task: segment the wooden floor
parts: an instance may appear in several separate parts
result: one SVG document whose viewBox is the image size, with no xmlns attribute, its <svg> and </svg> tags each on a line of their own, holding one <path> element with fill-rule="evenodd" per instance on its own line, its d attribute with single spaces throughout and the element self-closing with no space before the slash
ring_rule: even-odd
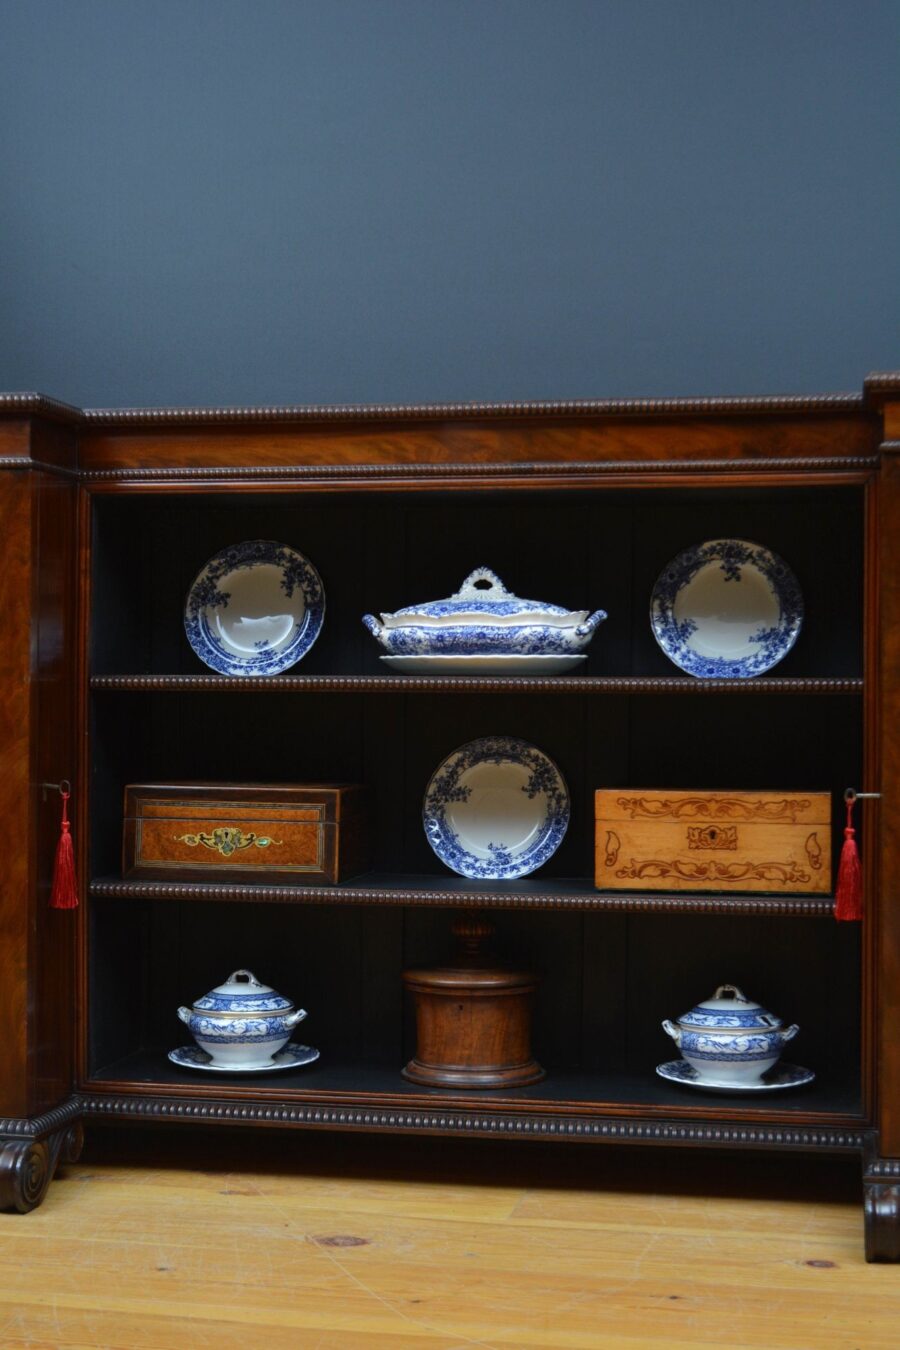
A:
<svg viewBox="0 0 900 1350">
<path fill-rule="evenodd" d="M 471 1346 L 521 1350 L 667 1347 L 763 1347 L 767 1350 L 896 1350 L 900 1343 L 900 1268 L 864 1265 L 858 1160 L 621 1149 L 313 1134 L 112 1131 L 96 1128 L 80 1164 L 64 1168 L 42 1208 L 27 1216 L 0 1215 L 0 1346 L 165 1348 L 360 1350 L 462 1350 Z"/>
</svg>

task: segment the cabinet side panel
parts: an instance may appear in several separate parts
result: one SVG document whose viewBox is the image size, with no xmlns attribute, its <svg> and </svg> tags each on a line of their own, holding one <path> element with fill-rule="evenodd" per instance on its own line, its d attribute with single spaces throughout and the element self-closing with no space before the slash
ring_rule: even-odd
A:
<svg viewBox="0 0 900 1350">
<path fill-rule="evenodd" d="M 29 1006 L 29 973 L 33 951 L 30 917 L 33 876 L 34 843 L 31 809 L 34 798 L 31 780 L 33 687 L 32 682 L 31 620 L 34 571 L 34 496 L 32 476 L 26 471 L 0 472 L 0 538 L 4 542 L 0 572 L 0 612 L 4 617 L 4 638 L 0 648 L 0 813 L 6 845 L 0 875 L 0 1115 L 17 1116 L 29 1113 L 29 1079 L 27 1011 Z"/>
<path fill-rule="evenodd" d="M 0 570 L 0 609 L 4 625 L 0 656 L 0 817 L 4 847 L 0 875 L 0 1115 L 32 1116 L 54 1105 L 71 1090 L 75 1015 L 73 1000 L 73 962 L 77 912 L 51 910 L 48 903 L 60 816 L 60 798 L 56 791 L 42 792 L 41 783 L 74 778 L 73 652 L 74 648 L 74 485 L 67 479 L 44 473 L 11 471 L 0 474 L 0 537 L 3 543 L 3 564 Z"/>
<path fill-rule="evenodd" d="M 56 791 L 41 792 L 40 783 L 69 779 L 73 785 L 70 818 L 79 799 L 75 750 L 76 738 L 75 679 L 77 555 L 76 544 L 76 485 L 69 479 L 40 473 L 35 484 L 37 519 L 37 570 L 32 631 L 33 726 L 32 797 L 37 814 L 32 892 L 34 949 L 31 1017 L 32 1059 L 32 1113 L 48 1109 L 72 1090 L 76 1011 L 74 991 L 76 934 L 83 910 L 56 910 L 48 907 L 60 820 L 60 799 Z M 82 843 L 75 832 L 76 849 Z"/>
<path fill-rule="evenodd" d="M 880 675 L 880 725 L 882 729 L 882 797 L 879 834 L 881 855 L 876 922 L 878 1007 L 877 1040 L 880 1152 L 887 1156 L 900 1156 L 900 961 L 900 539 L 900 455 L 885 454 L 881 478 L 879 536 L 881 541 L 879 615 L 881 668 Z"/>
</svg>

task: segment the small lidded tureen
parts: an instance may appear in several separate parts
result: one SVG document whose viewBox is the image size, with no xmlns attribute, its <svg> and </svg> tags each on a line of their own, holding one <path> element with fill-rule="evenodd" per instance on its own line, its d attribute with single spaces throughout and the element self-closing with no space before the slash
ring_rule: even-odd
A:
<svg viewBox="0 0 900 1350">
<path fill-rule="evenodd" d="M 233 1067 L 257 1067 L 265 1064 L 286 1045 L 294 1028 L 306 1017 L 307 1013 L 260 981 L 249 970 L 241 969 L 232 973 L 226 981 L 195 1001 L 192 1008 L 180 1007 L 177 1015 L 188 1027 L 201 1049 L 210 1055 L 213 1063 Z"/>
<path fill-rule="evenodd" d="M 578 655 L 588 643 L 596 627 L 608 616 L 602 609 L 589 614 L 587 610 L 574 611 L 539 601 L 522 600 L 508 590 L 492 570 L 482 566 L 471 573 L 455 594 L 445 599 L 408 606 L 393 613 L 363 616 L 363 623 L 390 655 Z"/>
<path fill-rule="evenodd" d="M 718 987 L 710 998 L 698 1004 L 675 1023 L 665 1019 L 661 1025 L 678 1047 L 683 1057 L 701 1079 L 738 1085 L 756 1082 L 777 1063 L 784 1047 L 799 1031 L 797 1024 L 784 1028 L 782 1020 L 746 997 L 737 986 L 726 984 Z"/>
</svg>

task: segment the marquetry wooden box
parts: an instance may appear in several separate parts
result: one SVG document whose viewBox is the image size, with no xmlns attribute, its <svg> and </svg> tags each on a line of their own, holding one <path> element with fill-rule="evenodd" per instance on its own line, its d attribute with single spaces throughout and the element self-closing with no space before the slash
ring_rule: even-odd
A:
<svg viewBox="0 0 900 1350">
<path fill-rule="evenodd" d="M 602 789 L 595 793 L 595 887 L 612 890 L 720 892 L 831 893 L 831 794 L 819 792 L 671 791 L 659 789 Z"/>
<path fill-rule="evenodd" d="M 366 869 L 370 857 L 366 788 L 351 784 L 231 784 L 183 783 L 179 784 L 131 784 L 124 789 L 123 875 L 159 879 L 182 879 L 288 883 L 337 882 Z"/>
</svg>

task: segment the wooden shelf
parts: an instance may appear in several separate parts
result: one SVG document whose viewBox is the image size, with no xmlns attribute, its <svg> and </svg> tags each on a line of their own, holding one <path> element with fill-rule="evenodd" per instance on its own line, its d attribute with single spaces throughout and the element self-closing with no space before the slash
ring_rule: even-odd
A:
<svg viewBox="0 0 900 1350">
<path fill-rule="evenodd" d="M 330 675 L 258 677 L 237 677 L 195 674 L 112 674 L 91 676 L 90 689 L 97 692 L 295 693 L 489 693 L 534 692 L 558 694 L 663 694 L 705 695 L 716 694 L 861 695 L 864 691 L 864 679 L 855 677 L 817 677 L 730 679 L 697 679 L 689 677 L 549 676 L 406 676 Z"/>
<path fill-rule="evenodd" d="M 522 878 L 514 881 L 488 883 L 459 877 L 378 873 L 372 872 L 332 886 L 238 884 L 109 878 L 97 878 L 90 883 L 90 895 L 97 899 L 300 904 L 461 907 L 606 911 L 612 913 L 677 913 L 816 918 L 833 916 L 834 901 L 832 896 L 688 894 L 652 894 L 599 892 L 588 879 Z"/>
<path fill-rule="evenodd" d="M 288 1107 L 304 1103 L 342 1103 L 353 1112 L 347 1123 L 365 1123 L 354 1119 L 356 1112 L 402 1110 L 424 1104 L 432 1109 L 460 1108 L 471 1129 L 481 1113 L 558 1109 L 577 1114 L 588 1110 L 592 1119 L 606 1112 L 611 1120 L 624 1108 L 638 1108 L 651 1116 L 722 1119 L 723 1113 L 743 1119 L 824 1120 L 862 1122 L 858 1085 L 819 1075 L 812 1084 L 794 1091 L 761 1095 L 705 1095 L 658 1078 L 651 1062 L 645 1072 L 554 1070 L 551 1064 L 546 1078 L 538 1084 L 498 1091 L 468 1091 L 425 1088 L 402 1079 L 398 1066 L 323 1059 L 308 1068 L 272 1074 L 233 1075 L 189 1072 L 170 1063 L 163 1048 L 138 1050 L 92 1075 L 83 1093 L 116 1094 L 123 1097 L 175 1093 L 193 1100 L 239 1098 L 282 1102 Z M 148 1103 L 154 1115 L 175 1114 L 161 1109 L 162 1103 Z M 93 1109 L 103 1111 L 99 1101 Z"/>
</svg>

